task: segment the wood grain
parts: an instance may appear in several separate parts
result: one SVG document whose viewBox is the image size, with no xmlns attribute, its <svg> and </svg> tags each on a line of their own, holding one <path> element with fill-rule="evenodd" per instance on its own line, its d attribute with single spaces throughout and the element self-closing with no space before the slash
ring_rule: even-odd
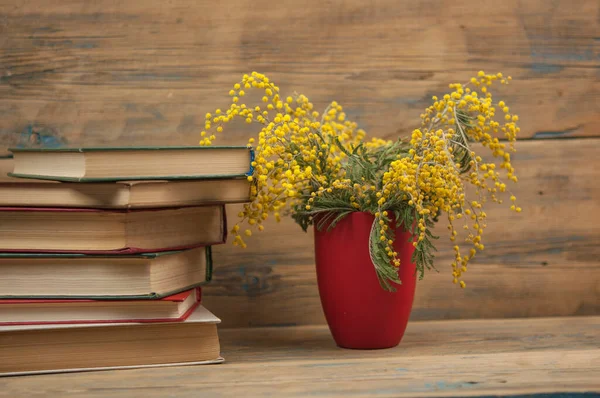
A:
<svg viewBox="0 0 600 398">
<path fill-rule="evenodd" d="M 283 94 L 297 91 L 306 94 L 321 109 L 333 99 L 343 103 L 349 116 L 373 135 L 391 137 L 407 134 L 418 122 L 418 117 L 432 95 L 445 92 L 448 82 L 464 81 L 479 70 L 509 73 L 516 79 L 513 86 L 502 92 L 513 109 L 522 116 L 523 137 L 557 137 L 596 136 L 600 130 L 599 72 L 600 46 L 599 2 L 587 0 L 556 1 L 432 0 L 415 2 L 410 0 L 309 0 L 305 5 L 292 0 L 282 0 L 275 8 L 269 0 L 246 1 L 233 0 L 216 7 L 213 3 L 188 0 L 173 2 L 157 0 L 118 2 L 107 0 L 84 2 L 73 0 L 0 0 L 0 145 L 9 146 L 27 140 L 31 132 L 38 133 L 43 145 L 86 145 L 197 144 L 204 113 L 227 105 L 229 88 L 244 72 L 259 70 L 280 84 Z M 230 130 L 217 142 L 245 144 L 250 132 L 241 125 Z"/>
<path fill-rule="evenodd" d="M 134 397 L 161 397 L 167 394 L 172 397 L 215 396 L 384 396 L 471 396 L 558 392 L 600 392 L 600 381 L 597 376 L 600 369 L 600 317 L 571 317 L 553 319 L 411 322 L 402 343 L 394 349 L 367 351 L 338 349 L 325 326 L 277 328 L 233 329 L 221 331 L 222 352 L 226 360 L 224 365 L 168 368 L 6 378 L 1 380 L 0 397 L 28 396 L 34 393 L 45 396 Z"/>
<path fill-rule="evenodd" d="M 490 204 L 488 228 L 484 234 L 486 249 L 476 257 L 465 278 L 467 289 L 459 289 L 451 283 L 450 265 L 452 252 L 443 222 L 436 229 L 440 235 L 436 262 L 439 273 L 430 272 L 419 282 L 412 316 L 414 320 L 435 319 L 526 317 L 600 314 L 600 188 L 597 183 L 600 173 L 593 165 L 600 148 L 600 139 L 581 139 L 577 140 L 532 140 L 519 142 L 514 162 L 520 182 L 510 186 L 524 210 L 518 215 L 503 205 Z M 248 239 L 249 247 L 244 251 L 229 244 L 214 247 L 214 280 L 205 288 L 204 299 L 207 306 L 223 319 L 223 327 L 314 324 L 324 322 L 316 284 L 312 232 L 306 234 L 288 218 L 279 223 L 268 222 L 264 231 Z M 235 221 L 238 206 L 232 206 L 228 209 L 230 225 Z"/>
<path fill-rule="evenodd" d="M 513 110 L 521 115 L 522 138 L 564 138 L 597 136 L 600 129 L 600 45 L 599 2 L 586 0 L 474 1 L 345 0 L 296 2 L 228 1 L 216 7 L 213 3 L 187 0 L 168 2 L 154 0 L 125 2 L 60 0 L 0 1 L 0 147 L 20 144 L 49 146 L 88 145 L 197 144 L 203 113 L 227 105 L 229 87 L 245 71 L 260 70 L 279 83 L 283 93 L 304 92 L 320 108 L 333 99 L 341 101 L 349 115 L 371 134 L 392 138 L 410 132 L 430 97 L 446 90 L 449 81 L 463 81 L 479 69 L 504 72 L 516 78 L 513 85 L 502 91 Z M 442 240 L 437 263 L 441 274 L 430 273 L 418 286 L 413 319 L 600 314 L 598 192 L 595 167 L 600 141 L 598 139 L 522 142 L 515 162 L 521 180 L 515 191 L 525 211 L 519 216 L 498 208 L 491 211 L 485 251 L 466 276 L 467 290 L 454 289 L 449 280 L 449 244 Z M 279 226 L 269 222 L 266 232 L 250 241 L 250 247 L 243 255 L 230 245 L 215 248 L 215 280 L 206 290 L 206 301 L 223 320 L 223 327 L 324 323 L 316 287 L 311 233 L 305 235 L 288 219 Z M 216 142 L 243 144 L 253 131 L 236 124 Z M 233 221 L 237 206 L 230 206 Z"/>
</svg>

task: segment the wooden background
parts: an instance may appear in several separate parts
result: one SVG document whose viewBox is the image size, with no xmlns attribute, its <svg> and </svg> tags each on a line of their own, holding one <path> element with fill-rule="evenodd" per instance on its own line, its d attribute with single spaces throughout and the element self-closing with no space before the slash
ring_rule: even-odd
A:
<svg viewBox="0 0 600 398">
<path fill-rule="evenodd" d="M 36 132 L 41 145 L 197 145 L 204 113 L 227 105 L 229 88 L 243 74 L 254 70 L 267 74 L 285 93 L 304 92 L 320 109 L 333 99 L 344 105 L 348 115 L 373 135 L 392 138 L 409 133 L 432 95 L 444 93 L 449 82 L 464 81 L 480 69 L 512 75 L 515 82 L 501 93 L 521 118 L 522 133 L 514 163 L 520 180 L 515 192 L 525 212 L 518 216 L 498 207 L 491 212 L 485 251 L 466 276 L 467 290 L 458 290 L 450 283 L 449 246 L 442 238 L 438 260 L 440 274 L 430 273 L 418 285 L 413 319 L 481 318 L 600 314 L 600 196 L 598 163 L 600 123 L 600 3 L 595 0 L 417 0 L 362 0 L 250 1 L 103 0 L 97 1 L 49 0 L 0 0 L 0 146 L 31 145 L 31 134 Z M 215 280 L 205 291 L 205 305 L 223 319 L 223 327 L 324 323 L 316 286 L 311 234 L 305 234 L 288 219 L 280 224 L 269 223 L 264 233 L 250 240 L 246 252 L 228 245 L 215 248 Z M 217 143 L 245 144 L 251 131 L 238 127 L 221 136 Z M 233 220 L 237 207 L 230 206 Z"/>
</svg>

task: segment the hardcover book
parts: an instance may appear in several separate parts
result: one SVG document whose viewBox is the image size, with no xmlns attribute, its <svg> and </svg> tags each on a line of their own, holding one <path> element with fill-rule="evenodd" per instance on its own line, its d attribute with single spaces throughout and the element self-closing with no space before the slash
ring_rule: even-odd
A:
<svg viewBox="0 0 600 398">
<path fill-rule="evenodd" d="M 0 376 L 8 376 L 36 374 L 150 367 L 208 364 L 222 362 L 217 326 L 220 320 L 200 304 L 185 321 L 160 323 L 118 323 L 0 326 Z"/>
<path fill-rule="evenodd" d="M 96 323 L 120 323 L 175 322 L 186 320 L 200 303 L 202 290 L 198 287 L 183 292 L 154 300 L 131 299 L 125 300 L 62 299 L 0 299 L 0 326 L 19 325 L 65 324 Z"/>
<path fill-rule="evenodd" d="M 113 210 L 61 208 L 34 208 L 0 207 L 0 252 L 56 252 L 93 253 L 103 252 L 112 253 L 134 253 L 168 251 L 218 244 L 226 241 L 227 230 L 225 206 L 220 205 L 159 209 Z"/>
<path fill-rule="evenodd" d="M 78 182 L 91 182 L 137 180 L 170 180 L 228 178 L 246 176 L 252 174 L 253 149 L 249 147 L 235 146 L 191 147 L 100 147 L 78 148 L 36 148 L 10 149 L 14 157 L 14 170 L 8 175 L 12 177 Z"/>
<path fill-rule="evenodd" d="M 64 183 L 51 181 L 22 179 L 7 177 L 10 182 L 0 182 L 0 206 L 15 207 L 57 207 L 113 209 L 125 208 L 130 209 L 178 207 L 231 203 L 241 203 L 250 201 L 251 183 L 245 178 L 192 180 L 171 181 L 163 180 L 125 181 L 81 184 L 77 183 Z"/>
<path fill-rule="evenodd" d="M 144 299 L 148 300 L 162 298 L 197 286 L 204 285 L 212 279 L 212 251 L 210 246 L 181 251 L 132 254 L 103 255 L 35 253 L 0 253 L 0 299 L 105 299 L 109 300 L 126 299 Z"/>
</svg>

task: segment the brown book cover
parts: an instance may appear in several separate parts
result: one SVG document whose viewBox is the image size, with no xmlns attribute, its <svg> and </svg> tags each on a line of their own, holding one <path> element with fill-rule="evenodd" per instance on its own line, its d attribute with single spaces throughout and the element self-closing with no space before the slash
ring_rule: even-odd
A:
<svg viewBox="0 0 600 398">
<path fill-rule="evenodd" d="M 227 227 L 225 205 L 219 205 L 183 207 L 185 208 L 119 210 L 115 209 L 108 210 L 67 208 L 36 208 L 0 207 L 0 252 L 51 252 L 74 253 L 114 253 L 112 254 L 170 251 L 224 243 L 227 237 Z"/>
<path fill-rule="evenodd" d="M 0 326 L 0 376 L 8 376 L 105 370 L 222 363 L 217 328 L 221 320 L 201 305 L 184 322 L 155 323 L 145 323 L 81 324 Z"/>
<path fill-rule="evenodd" d="M 117 209 L 142 209 L 184 207 L 216 204 L 237 203 L 249 202 L 251 197 L 251 183 L 245 178 L 190 180 L 172 181 L 164 180 L 124 181 L 80 184 L 81 183 L 66 183 L 38 180 L 22 179 L 7 177 L 6 181 L 0 180 L 0 206 L 9 207 L 39 207 Z"/>
<path fill-rule="evenodd" d="M 13 177 L 73 182 L 96 182 L 138 180 L 157 180 L 161 179 L 172 180 L 199 179 L 232 178 L 251 175 L 253 170 L 254 151 L 252 147 L 238 146 L 169 146 L 165 147 L 93 147 L 71 148 L 11 148 L 14 158 L 14 171 L 8 174 Z"/>
<path fill-rule="evenodd" d="M 165 297 L 208 283 L 212 278 L 212 254 L 211 245 L 180 251 L 133 254 L 103 254 L 57 253 L 0 253 L 0 299 L 70 299 L 113 300 L 153 300 Z"/>
<path fill-rule="evenodd" d="M 200 305 L 201 297 L 201 287 L 192 289 L 154 300 L 133 299 L 117 300 L 71 299 L 0 299 L 0 326 L 36 325 L 102 323 L 142 323 L 177 322 L 186 320 L 195 309 Z"/>
</svg>

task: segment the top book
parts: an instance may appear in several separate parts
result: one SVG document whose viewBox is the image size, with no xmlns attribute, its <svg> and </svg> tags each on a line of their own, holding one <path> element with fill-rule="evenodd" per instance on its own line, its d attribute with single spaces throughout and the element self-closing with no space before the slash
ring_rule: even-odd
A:
<svg viewBox="0 0 600 398">
<path fill-rule="evenodd" d="M 192 147 L 174 146 L 172 147 L 97 147 L 75 148 L 10 148 L 14 158 L 14 168 L 11 177 L 74 182 L 124 181 L 129 180 L 172 180 L 240 177 L 252 174 L 253 148 L 240 146 L 230 146 Z"/>
</svg>

